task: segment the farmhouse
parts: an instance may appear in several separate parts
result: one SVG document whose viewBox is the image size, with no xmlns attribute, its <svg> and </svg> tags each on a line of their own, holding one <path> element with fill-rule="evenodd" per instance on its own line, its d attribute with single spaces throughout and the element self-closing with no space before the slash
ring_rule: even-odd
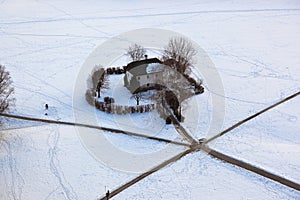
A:
<svg viewBox="0 0 300 200">
<path fill-rule="evenodd" d="M 124 84 L 132 93 L 134 93 L 141 90 L 146 90 L 152 88 L 157 82 L 157 80 L 162 80 L 163 76 L 164 67 L 159 59 L 155 58 L 149 58 L 151 59 L 146 59 L 129 63 L 124 69 L 125 69 Z"/>
</svg>

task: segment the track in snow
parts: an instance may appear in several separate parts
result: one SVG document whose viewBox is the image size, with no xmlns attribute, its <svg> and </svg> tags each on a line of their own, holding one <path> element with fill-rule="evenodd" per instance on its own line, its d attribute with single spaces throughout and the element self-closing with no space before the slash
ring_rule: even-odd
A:
<svg viewBox="0 0 300 200">
<path fill-rule="evenodd" d="M 124 135 L 136 137 L 148 139 L 157 141 L 167 143 L 188 147 L 190 146 L 190 144 L 174 141 L 162 138 L 155 137 L 142 134 L 125 131 L 121 130 L 104 127 L 97 126 L 93 125 L 77 123 L 73 122 L 69 122 L 52 120 L 37 118 L 28 117 L 24 116 L 14 115 L 2 113 L 0 113 L 0 116 L 17 119 L 31 121 L 39 122 L 52 124 L 67 125 L 82 127 L 90 128 L 95 129 L 106 131 L 114 133 L 124 134 Z"/>
<path fill-rule="evenodd" d="M 110 198 L 118 194 L 134 184 L 140 181 L 148 176 L 161 169 L 170 164 L 175 162 L 185 156 L 194 151 L 194 150 L 190 148 L 167 160 L 153 168 L 146 172 L 140 175 L 132 180 L 121 186 L 117 188 L 111 192 L 109 198 Z M 105 195 L 104 197 L 100 198 L 100 200 L 106 200 L 106 199 Z"/>
<path fill-rule="evenodd" d="M 290 9 L 248 9 L 226 10 L 210 10 L 192 11 L 180 12 L 158 13 L 143 14 L 129 15 L 110 16 L 92 17 L 78 18 L 68 15 L 68 17 L 59 18 L 47 19 L 38 20 L 16 21 L 4 22 L 0 22 L 0 25 L 13 25 L 24 24 L 39 23 L 43 23 L 67 21 L 80 21 L 80 22 L 89 20 L 114 19 L 134 18 L 145 17 L 150 17 L 167 16 L 184 15 L 205 14 L 210 14 L 215 13 L 213 14 L 221 13 L 219 14 L 234 13 L 248 13 L 269 12 L 299 12 L 300 10 L 299 8 L 292 8 Z"/>
<path fill-rule="evenodd" d="M 285 102 L 298 96 L 300 92 L 297 92 L 272 105 L 249 117 L 243 120 L 208 140 L 204 144 L 195 143 L 194 140 L 195 139 L 191 140 L 191 144 L 189 149 L 175 156 L 170 159 L 165 161 L 161 164 L 154 168 L 142 174 L 111 192 L 110 197 L 112 197 L 123 191 L 129 187 L 136 183 L 155 172 L 174 162 L 191 153 L 198 150 L 202 150 L 206 152 L 215 158 L 240 167 L 253 172 L 270 179 L 292 188 L 300 191 L 300 186 L 299 184 L 277 175 L 244 162 L 231 157 L 209 148 L 206 144 L 230 131 L 248 121 L 269 110 Z M 106 200 L 105 196 L 99 199 L 102 200 Z M 182 134 L 182 130 L 178 133 Z M 187 136 L 186 139 L 190 140 Z M 185 129 L 181 126 L 183 130 Z"/>
<path fill-rule="evenodd" d="M 131 136 L 140 137 L 174 144 L 189 147 L 188 149 L 181 153 L 167 160 L 148 171 L 142 174 L 130 181 L 114 190 L 110 194 L 110 198 L 118 194 L 148 176 L 172 163 L 173 163 L 185 156 L 197 150 L 202 150 L 206 152 L 216 158 L 229 163 L 243 168 L 285 185 L 300 191 L 300 185 L 294 182 L 277 175 L 269 172 L 224 154 L 209 148 L 206 144 L 218 138 L 236 128 L 240 126 L 248 121 L 277 106 L 285 102 L 298 96 L 300 92 L 297 92 L 266 108 L 258 112 L 239 122 L 234 125 L 211 138 L 202 144 L 194 142 L 194 139 L 190 141 L 191 144 L 182 143 L 160 138 L 152 137 L 141 134 L 135 133 L 126 132 L 121 130 L 112 129 L 93 125 L 83 124 L 71 122 L 66 122 L 51 120 L 35 118 L 0 113 L 0 116 L 14 118 L 24 120 L 34 121 L 53 124 L 57 124 L 77 126 L 92 128 L 113 132 L 120 133 Z M 106 196 L 100 199 L 105 200 Z M 182 127 L 183 131 L 185 129 Z"/>
<path fill-rule="evenodd" d="M 262 114 L 269 110 L 270 110 L 281 104 L 298 96 L 299 94 L 300 96 L 300 92 L 298 92 L 291 95 L 268 107 L 250 116 L 243 120 L 242 120 L 230 127 L 216 135 L 210 138 L 205 142 L 206 144 L 216 139 L 229 132 L 245 123 Z"/>
<path fill-rule="evenodd" d="M 292 188 L 296 190 L 300 191 L 300 184 L 297 183 L 280 176 L 257 167 L 250 164 L 237 159 L 212 149 L 206 146 L 204 147 L 200 148 L 215 158 L 216 158 L 220 160 L 240 167 L 253 172 L 260 175 L 275 181 Z"/>
</svg>

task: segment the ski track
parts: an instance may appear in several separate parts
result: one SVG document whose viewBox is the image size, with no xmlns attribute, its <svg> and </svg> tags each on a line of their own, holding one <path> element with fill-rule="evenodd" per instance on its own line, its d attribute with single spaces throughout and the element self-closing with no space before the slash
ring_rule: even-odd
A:
<svg viewBox="0 0 300 200">
<path fill-rule="evenodd" d="M 40 77 L 36 76 L 31 72 L 25 69 L 26 70 L 21 69 L 22 72 L 35 79 L 39 81 L 45 85 L 41 85 L 44 86 L 49 87 L 56 90 L 62 94 L 69 98 L 72 98 L 71 95 L 68 94 L 64 91 L 54 86 L 50 83 L 47 81 L 46 80 L 50 78 L 51 78 L 57 74 L 53 74 L 47 77 L 47 79 L 45 80 L 42 78 L 38 78 Z M 13 67 L 17 68 L 16 66 Z M 20 70 L 19 68 L 18 70 Z M 40 89 L 41 91 L 41 88 Z M 44 89 L 45 91 L 45 88 Z"/>
<path fill-rule="evenodd" d="M 22 89 L 28 91 L 32 93 L 35 93 L 41 96 L 46 97 L 55 101 L 56 102 L 57 102 L 68 107 L 75 109 L 76 108 L 74 108 L 70 105 L 64 102 L 59 100 L 59 98 L 55 97 L 51 97 L 50 95 L 46 95 L 45 93 L 40 92 L 40 90 L 33 90 L 23 87 L 16 85 L 18 89 Z M 78 109 L 81 111 L 84 111 L 80 109 Z"/>
<path fill-rule="evenodd" d="M 245 75 L 245 73 L 244 72 L 240 72 L 235 70 L 218 68 L 218 69 L 222 71 L 232 72 L 234 73 L 229 75 L 235 77 L 237 77 L 242 79 L 249 78 L 271 78 L 281 80 L 285 80 L 297 82 L 300 82 L 300 80 L 294 79 L 289 75 L 277 75 L 281 73 L 281 72 L 276 71 L 276 68 L 272 67 L 271 68 L 272 64 L 268 65 L 260 60 L 252 58 L 247 57 L 243 57 L 232 54 L 226 53 L 225 50 L 221 49 L 221 47 L 219 47 L 219 51 L 222 51 L 218 55 L 224 56 L 230 58 L 230 57 L 240 61 L 251 65 L 256 67 L 256 70 L 249 73 Z M 227 96 L 222 94 L 217 93 L 210 89 L 209 88 L 204 82 L 203 84 L 206 90 L 207 90 L 214 94 L 225 98 L 226 99 L 233 101 L 241 102 L 251 104 L 264 105 L 268 105 L 268 103 L 264 103 L 260 102 L 246 100 Z M 295 87 L 297 88 L 290 88 L 290 90 L 289 91 L 281 92 L 281 97 L 283 96 L 287 96 L 288 92 L 299 91 L 300 87 Z M 259 73 L 263 70 L 266 70 L 272 73 L 274 74 L 272 75 L 264 75 Z M 239 73 L 244 75 L 236 75 L 236 73 Z"/>
<path fill-rule="evenodd" d="M 30 92 L 33 93 L 37 94 L 41 96 L 46 97 L 62 105 L 64 105 L 70 108 L 70 111 L 75 110 L 77 110 L 84 113 L 89 113 L 84 110 L 84 109 L 73 107 L 73 106 L 66 103 L 58 99 L 60 98 L 56 97 L 53 97 L 44 93 L 40 92 L 40 90 L 32 90 L 28 88 L 23 87 L 18 85 L 16 85 L 18 89 L 22 89 Z M 24 106 L 23 109 L 27 107 L 25 106 Z"/>
<path fill-rule="evenodd" d="M 16 148 L 15 146 L 22 147 L 22 138 L 18 136 L 15 136 L 12 141 L 7 141 L 9 140 L 4 139 L 1 146 L 6 150 L 7 156 L 7 163 L 8 165 L 7 174 L 5 174 L 5 170 L 2 171 L 3 173 L 5 184 L 8 189 L 9 187 L 8 198 L 10 199 L 17 200 L 21 200 L 23 187 L 24 187 L 25 183 L 24 179 L 17 167 L 16 157 L 15 159 L 13 149 L 17 149 Z"/>
<path fill-rule="evenodd" d="M 233 10 L 235 9 L 223 10 L 206 10 L 198 11 L 176 12 L 163 13 L 145 14 L 128 15 L 110 16 L 88 17 L 82 18 L 78 18 L 74 17 L 71 15 L 66 13 L 60 9 L 59 10 L 63 13 L 68 15 L 70 17 L 46 19 L 38 20 L 17 21 L 5 22 L 0 22 L 0 25 L 15 25 L 22 24 L 43 23 L 55 22 L 70 21 L 77 21 L 98 20 L 118 19 L 135 18 L 148 17 L 169 16 L 184 15 L 205 14 L 211 14 L 244 13 L 249 13 L 270 12 L 299 12 L 300 10 L 299 8 L 293 8 L 289 9 L 239 9 Z M 50 6 L 52 5 L 47 4 Z"/>
<path fill-rule="evenodd" d="M 273 63 L 267 64 L 261 60 L 256 58 L 254 58 L 247 56 L 239 56 L 232 53 L 227 53 L 230 52 L 225 50 L 219 45 L 217 45 L 218 50 L 219 52 L 214 51 L 210 54 L 217 56 L 223 56 L 229 58 L 234 58 L 234 59 L 251 65 L 252 66 L 256 66 L 255 71 L 253 71 L 247 75 L 239 76 L 242 78 L 253 77 L 272 78 L 280 79 L 284 80 L 300 82 L 300 80 L 294 79 L 292 78 L 290 74 L 288 75 L 278 75 L 282 73 L 282 71 L 278 71 L 279 67 L 283 67 L 281 66 L 276 67 L 272 66 L 274 65 Z M 225 71 L 237 73 L 244 74 L 244 72 L 240 72 L 235 70 L 218 68 Z M 277 75 L 275 75 L 264 75 L 259 73 L 263 70 L 265 70 Z"/>
<path fill-rule="evenodd" d="M 46 197 L 45 200 L 48 200 L 52 195 L 53 194 L 56 192 L 58 192 L 56 191 L 60 188 L 58 187 L 57 187 L 51 191 Z"/>
<path fill-rule="evenodd" d="M 85 27 L 91 30 L 93 30 L 101 34 L 103 34 L 107 36 L 111 37 L 112 35 L 106 32 L 100 30 L 95 27 L 89 25 L 85 23 L 79 18 L 77 18 L 65 11 L 49 3 L 45 3 L 45 2 L 43 3 L 51 7 L 52 8 L 53 8 L 57 11 L 62 13 L 70 17 L 72 17 L 70 18 L 75 20 L 73 21 L 76 21 L 83 25 Z"/>
<path fill-rule="evenodd" d="M 58 144 L 60 133 L 57 126 L 53 126 L 49 128 L 49 133 L 50 131 L 48 138 L 47 143 L 49 147 L 48 152 L 48 156 L 50 163 L 49 162 L 51 172 L 55 177 L 58 182 L 59 187 L 63 192 L 65 199 L 69 200 L 78 199 L 77 196 L 72 187 L 68 182 L 64 176 L 64 174 L 60 166 L 60 162 L 57 155 L 59 151 Z M 54 189 L 51 193 L 50 192 L 46 198 L 47 199 L 58 189 Z"/>
<path fill-rule="evenodd" d="M 0 60 L 4 60 L 8 58 L 15 58 L 15 57 L 27 55 L 27 56 L 36 53 L 38 53 L 49 50 L 54 50 L 56 49 L 70 47 L 75 46 L 79 44 L 86 44 L 92 41 L 94 41 L 94 39 L 86 39 L 86 40 L 74 42 L 72 43 L 60 45 L 47 47 L 38 49 L 36 50 L 30 50 L 32 51 L 26 50 L 24 51 L 13 55 L 9 55 L 4 57 L 1 57 Z"/>
<path fill-rule="evenodd" d="M 68 38 L 72 38 L 93 39 L 107 39 L 111 37 L 103 36 L 83 35 L 65 34 L 42 34 L 26 33 L 22 33 L 10 32 L 2 31 L 4 37 L 5 36 L 18 36 L 41 37 L 59 37 Z M 15 37 L 15 38 L 20 40 L 19 38 Z"/>
</svg>

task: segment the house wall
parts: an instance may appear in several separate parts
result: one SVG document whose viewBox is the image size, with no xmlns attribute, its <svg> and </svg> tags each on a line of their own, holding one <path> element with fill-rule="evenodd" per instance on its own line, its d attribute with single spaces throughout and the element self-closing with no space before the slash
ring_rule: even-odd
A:
<svg viewBox="0 0 300 200">
<path fill-rule="evenodd" d="M 138 81 L 140 86 L 144 86 L 148 84 L 149 83 L 158 83 L 160 79 L 161 81 L 163 77 L 163 76 L 161 72 L 155 72 L 157 73 L 152 73 L 144 75 L 138 75 L 137 78 Z"/>
<path fill-rule="evenodd" d="M 130 81 L 133 76 L 130 72 L 126 72 L 126 76 L 128 81 L 129 84 L 130 82 Z"/>
</svg>

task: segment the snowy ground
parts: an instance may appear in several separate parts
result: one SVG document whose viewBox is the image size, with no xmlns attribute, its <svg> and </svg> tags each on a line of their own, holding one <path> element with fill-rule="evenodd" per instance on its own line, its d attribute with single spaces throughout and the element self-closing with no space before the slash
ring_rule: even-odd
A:
<svg viewBox="0 0 300 200">
<path fill-rule="evenodd" d="M 133 106 L 137 105 L 136 101 L 133 97 L 133 96 L 130 92 L 124 85 L 124 74 L 120 74 L 122 75 L 110 75 L 108 76 L 109 84 L 109 88 L 102 91 L 100 101 L 104 102 L 103 101 L 103 98 L 107 96 L 109 97 L 113 97 L 115 101 L 115 104 L 126 106 Z M 144 98 L 140 99 L 139 105 L 144 105 L 154 103 L 150 98 L 151 94 L 150 91 L 144 93 Z"/>
<path fill-rule="evenodd" d="M 53 126 L 46 125 L 30 128 L 26 128 L 11 130 L 5 132 L 5 137 L 1 145 L 1 186 L 0 199 L 96 199 L 98 194 L 102 194 L 104 190 L 105 186 L 111 188 L 132 179 L 135 175 L 116 171 L 98 162 L 80 145 L 80 141 L 76 134 L 75 128 L 71 127 Z"/>
<path fill-rule="evenodd" d="M 300 105 L 299 99 L 294 99 L 281 105 L 275 109 L 260 116 L 248 123 L 238 128 L 222 138 L 219 139 L 214 148 L 240 159 L 264 168 L 270 171 L 281 175 L 296 182 L 300 182 L 300 174 L 299 169 L 300 163 L 299 159 L 300 153 L 300 140 L 298 134 L 300 130 L 299 124 L 295 123 L 299 120 L 300 114 L 299 110 L 289 108 L 298 108 Z"/>
<path fill-rule="evenodd" d="M 210 1 L 130 1 L 71 1 L 28 1 L 6 0 L 0 2 L 0 62 L 10 71 L 14 81 L 16 105 L 10 113 L 64 121 L 75 121 L 73 111 L 81 112 L 83 121 L 88 123 L 92 108 L 84 102 L 78 107 L 73 107 L 73 90 L 80 69 L 85 60 L 98 45 L 110 38 L 123 32 L 141 28 L 161 28 L 180 32 L 198 43 L 208 54 L 218 70 L 223 82 L 224 94 L 216 94 L 225 97 L 225 115 L 223 129 L 269 105 L 291 94 L 300 90 L 300 45 L 299 41 L 300 29 L 300 4 L 298 0 L 280 1 L 245 1 L 241 2 L 214 0 Z M 4 123 L 1 133 L 0 156 L 0 199 L 95 199 L 105 194 L 105 186 L 112 190 L 134 178 L 137 174 L 117 170 L 106 164 L 97 160 L 84 146 L 76 128 L 67 126 L 58 126 L 9 120 Z M 300 199 L 299 192 L 239 168 L 218 161 L 200 152 L 196 152 L 148 177 L 116 196 L 114 199 Z M 240 159 L 295 181 L 299 183 L 299 127 L 299 97 L 298 97 L 247 123 L 217 140 L 212 147 Z M 166 126 L 155 112 L 142 115 L 132 115 L 127 118 L 97 112 L 97 125 L 122 129 L 182 141 L 172 126 Z M 211 96 L 215 91 L 205 84 L 206 93 L 192 99 L 199 113 L 189 107 L 184 111 L 187 118 L 183 125 L 198 138 L 205 137 L 210 125 L 212 108 Z M 124 151 L 139 155 L 145 155 L 165 147 L 161 143 L 103 132 L 98 132 L 105 136 L 111 143 Z M 48 103 L 50 107 L 48 116 L 44 116 L 43 103 Z M 175 147 L 173 154 L 181 151 L 183 147 Z M 100 146 L 95 148 L 105 152 Z"/>
<path fill-rule="evenodd" d="M 157 173 L 150 176 L 147 179 L 143 180 L 119 195 L 114 199 L 181 199 L 224 199 L 295 199 L 299 198 L 299 193 L 254 174 L 250 173 L 239 168 L 233 167 L 212 158 L 199 152 L 197 152 L 184 158 L 171 166 L 162 170 Z"/>
</svg>

